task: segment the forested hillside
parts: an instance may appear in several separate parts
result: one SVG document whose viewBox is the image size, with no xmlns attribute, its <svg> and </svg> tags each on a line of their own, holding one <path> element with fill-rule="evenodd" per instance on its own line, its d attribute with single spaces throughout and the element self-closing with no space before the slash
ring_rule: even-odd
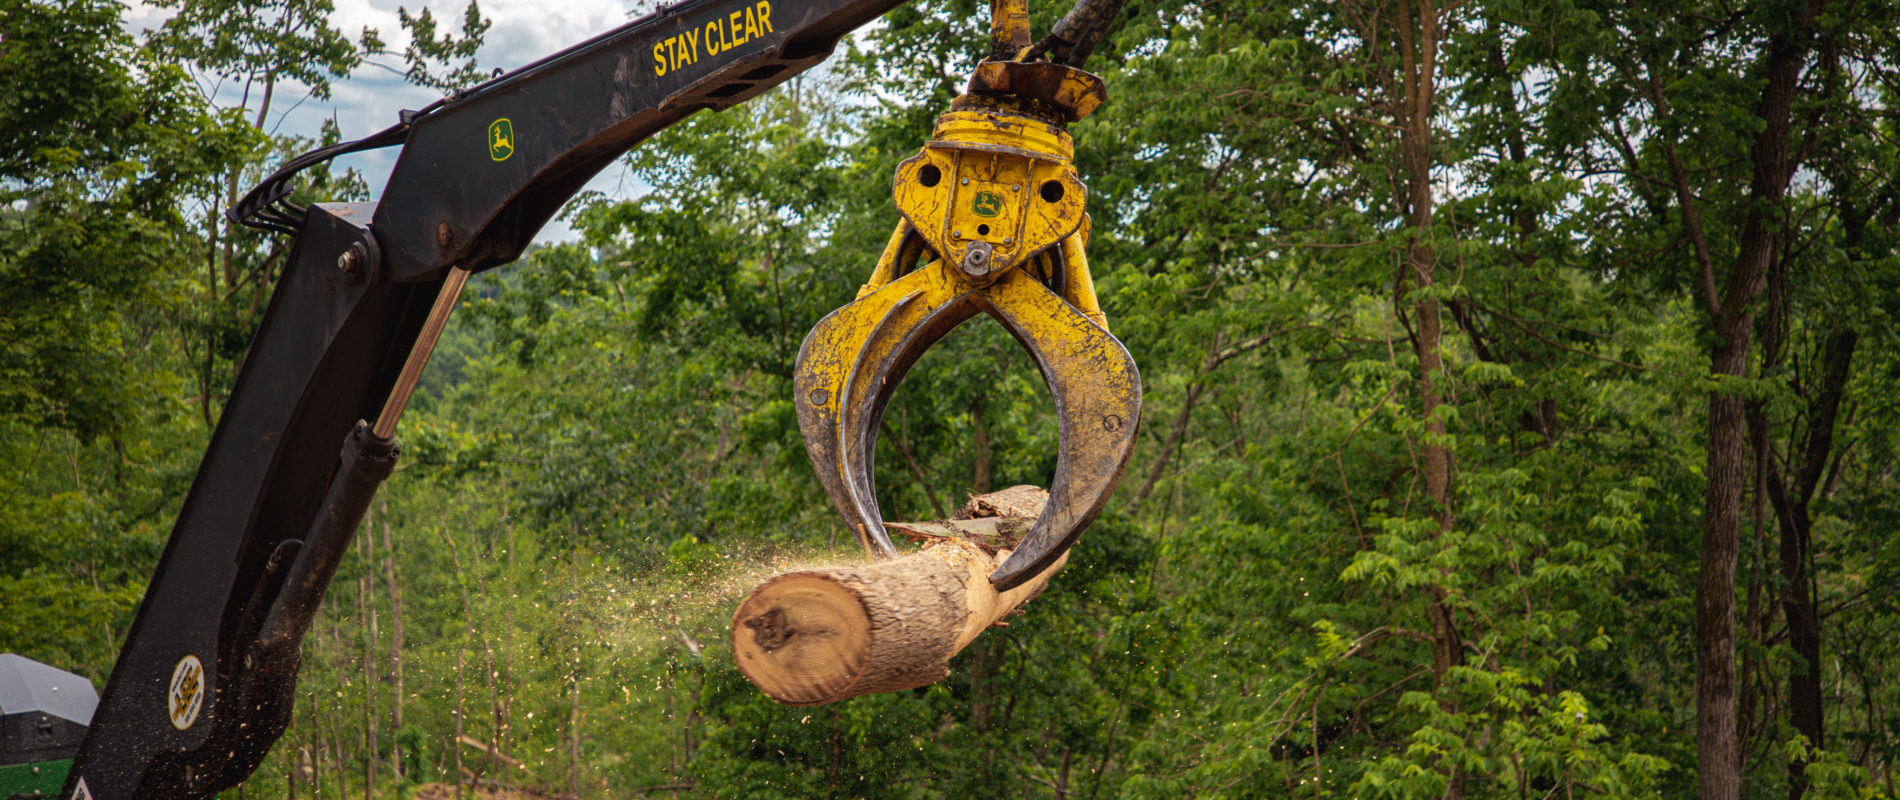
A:
<svg viewBox="0 0 1900 800">
<path fill-rule="evenodd" d="M 803 333 L 862 284 L 894 223 L 891 179 L 987 52 L 987 3 L 918 0 L 859 37 L 832 64 L 729 112 L 700 114 L 627 156 L 633 199 L 580 196 L 566 212 L 577 237 L 475 278 L 399 434 L 404 449 L 308 637 L 294 725 L 239 797 L 399 797 L 506 785 L 554 797 L 1895 798 L 1900 747 L 1900 4 L 1884 0 L 1132 1 L 1092 61 L 1111 100 L 1072 130 L 1094 224 L 1090 261 L 1113 329 L 1140 363 L 1146 394 L 1141 440 L 1120 489 L 1045 594 L 961 655 L 941 685 L 814 708 L 779 707 L 741 678 L 732 661 L 728 621 L 744 590 L 781 568 L 861 557 L 818 485 L 798 437 L 789 376 Z M 318 144 L 271 133 L 268 114 L 379 59 L 431 87 L 464 86 L 494 66 L 469 61 L 487 26 L 478 9 L 407 19 L 415 46 L 335 28 L 327 0 L 166 0 L 173 23 L 129 35 L 112 0 L 0 0 L 0 649 L 105 680 L 289 244 L 223 222 L 223 208 L 287 155 Z M 875 466 L 887 518 L 939 519 L 973 493 L 1050 479 L 1057 431 L 1042 377 L 1007 332 L 979 317 L 928 354 L 890 405 Z M 302 200 L 372 197 L 364 176 L 322 173 Z M 1068 8 L 1031 0 L 1037 32 Z"/>
</svg>

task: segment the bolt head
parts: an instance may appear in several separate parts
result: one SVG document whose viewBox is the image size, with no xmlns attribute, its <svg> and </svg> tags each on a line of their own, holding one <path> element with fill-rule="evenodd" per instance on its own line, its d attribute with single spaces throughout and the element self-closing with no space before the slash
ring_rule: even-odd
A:
<svg viewBox="0 0 1900 800">
<path fill-rule="evenodd" d="M 973 277 L 979 281 L 988 281 L 990 277 L 990 261 L 994 257 L 994 253 L 990 253 L 990 243 L 986 241 L 972 241 L 963 251 L 963 258 L 959 258 L 958 265 L 966 276 Z"/>
<path fill-rule="evenodd" d="M 991 248 L 987 243 L 974 242 L 966 250 L 960 264 L 963 271 L 972 277 L 980 278 L 988 275 L 992 255 Z"/>
<path fill-rule="evenodd" d="M 352 279 L 359 278 L 369 265 L 369 252 L 362 242 L 352 244 L 336 258 L 336 263 L 339 270 Z"/>
</svg>

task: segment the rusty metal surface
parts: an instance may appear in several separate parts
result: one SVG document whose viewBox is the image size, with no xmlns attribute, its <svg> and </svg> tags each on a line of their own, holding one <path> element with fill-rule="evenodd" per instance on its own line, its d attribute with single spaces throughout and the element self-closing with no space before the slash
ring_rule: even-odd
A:
<svg viewBox="0 0 1900 800">
<path fill-rule="evenodd" d="M 991 10 L 992 28 L 992 47 L 990 59 L 1013 59 L 1031 45 L 1031 35 L 1026 0 L 992 0 Z"/>
<path fill-rule="evenodd" d="M 1073 122 L 1088 116 L 1108 100 L 1105 86 L 1099 77 L 1074 67 L 1048 62 L 1028 62 L 988 61 L 979 65 L 971 77 L 967 92 L 974 94 L 993 94 L 1037 100 L 1060 112 L 1063 122 Z"/>
</svg>

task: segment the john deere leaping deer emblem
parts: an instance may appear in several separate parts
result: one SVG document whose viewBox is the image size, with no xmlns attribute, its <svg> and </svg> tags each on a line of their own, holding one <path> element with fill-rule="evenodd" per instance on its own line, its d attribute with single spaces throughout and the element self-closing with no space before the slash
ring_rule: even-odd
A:
<svg viewBox="0 0 1900 800">
<path fill-rule="evenodd" d="M 515 151 L 514 141 L 515 141 L 511 120 L 507 118 L 498 118 L 488 128 L 488 146 L 491 159 L 498 162 L 508 159 Z"/>
</svg>

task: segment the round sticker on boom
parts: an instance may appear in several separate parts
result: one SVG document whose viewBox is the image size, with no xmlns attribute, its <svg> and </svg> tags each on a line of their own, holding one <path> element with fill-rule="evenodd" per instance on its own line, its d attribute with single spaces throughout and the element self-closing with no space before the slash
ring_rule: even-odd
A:
<svg viewBox="0 0 1900 800">
<path fill-rule="evenodd" d="M 168 714 L 171 724 L 178 730 L 187 730 L 194 724 L 201 710 L 204 697 L 204 676 L 202 664 L 196 656 L 187 654 L 175 666 L 168 693 Z"/>
</svg>

